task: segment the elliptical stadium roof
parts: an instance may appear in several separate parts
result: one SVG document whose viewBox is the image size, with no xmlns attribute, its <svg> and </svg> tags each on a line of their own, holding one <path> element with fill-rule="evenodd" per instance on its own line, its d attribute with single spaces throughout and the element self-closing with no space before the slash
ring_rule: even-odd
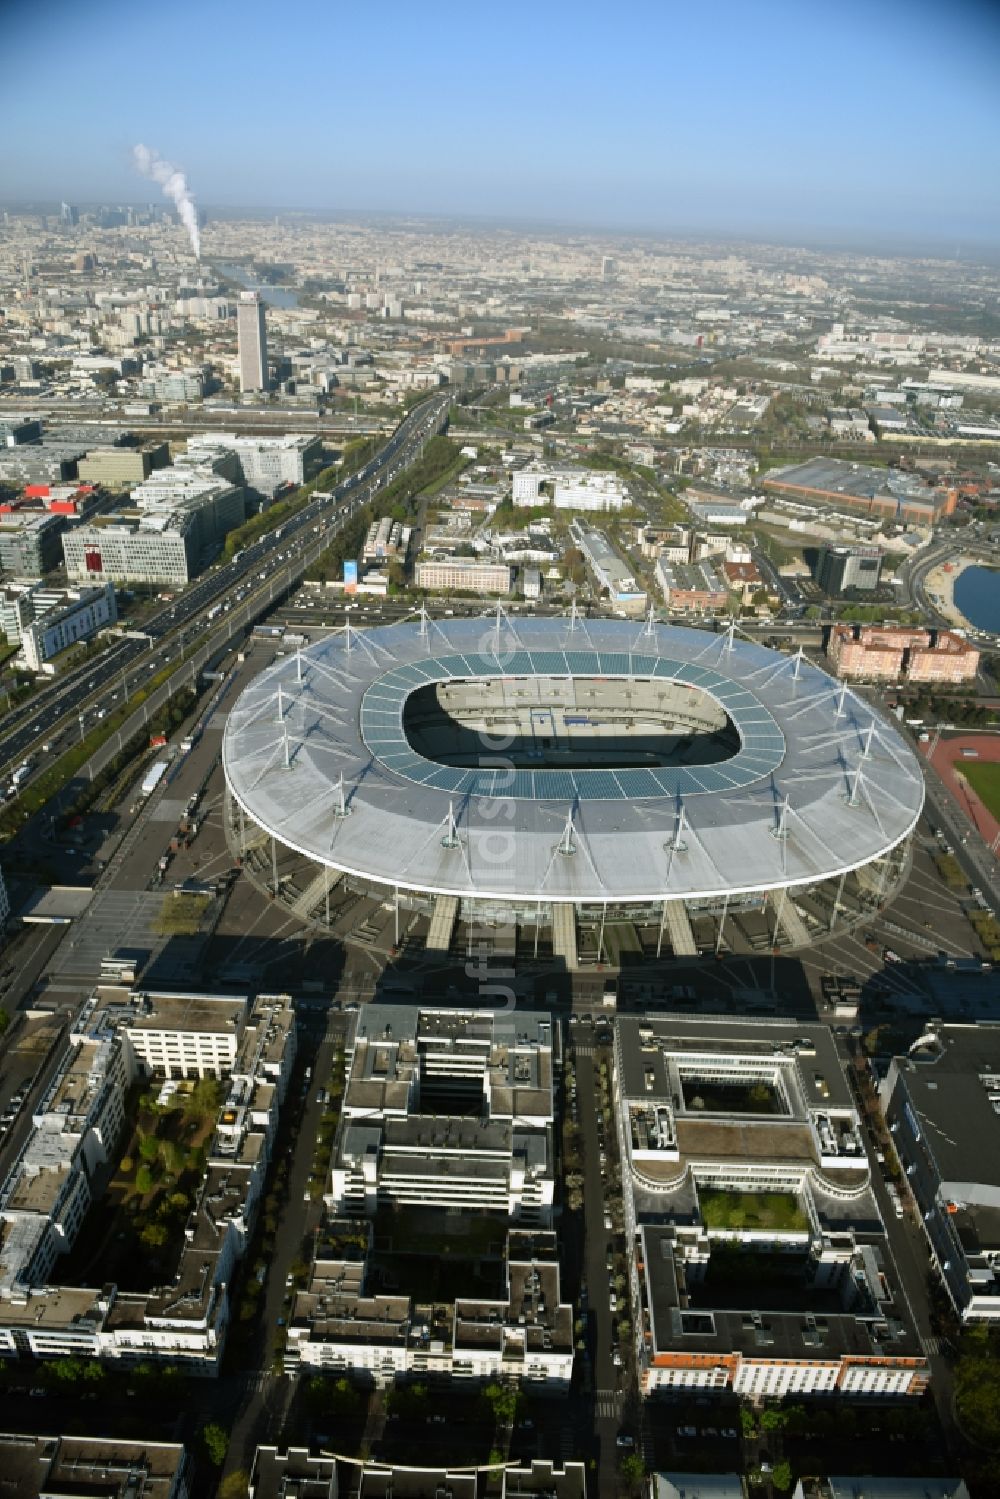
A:
<svg viewBox="0 0 1000 1499">
<path fill-rule="evenodd" d="M 423 620 L 338 633 L 270 666 L 241 695 L 229 716 L 222 748 L 229 790 L 252 823 L 319 864 L 399 889 L 503 901 L 620 903 L 703 898 L 817 883 L 867 864 L 892 849 L 913 830 L 923 803 L 923 781 L 916 757 L 894 728 L 861 699 L 800 656 L 785 656 L 735 636 L 631 621 L 508 617 L 501 612 L 473 619 Z M 403 728 L 403 707 L 410 692 L 434 682 L 512 679 L 533 676 L 669 680 L 693 686 L 720 702 L 736 727 L 741 745 L 734 758 L 709 765 L 624 769 L 512 769 L 488 746 L 480 769 L 447 766 L 424 758 L 411 747 Z"/>
</svg>

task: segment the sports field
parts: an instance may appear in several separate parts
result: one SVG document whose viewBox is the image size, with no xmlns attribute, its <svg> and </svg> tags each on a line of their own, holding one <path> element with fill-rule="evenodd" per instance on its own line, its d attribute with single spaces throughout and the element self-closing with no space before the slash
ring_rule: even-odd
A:
<svg viewBox="0 0 1000 1499">
<path fill-rule="evenodd" d="M 1000 763 L 968 760 L 956 763 L 955 768 L 968 782 L 994 818 L 1000 823 Z"/>
</svg>

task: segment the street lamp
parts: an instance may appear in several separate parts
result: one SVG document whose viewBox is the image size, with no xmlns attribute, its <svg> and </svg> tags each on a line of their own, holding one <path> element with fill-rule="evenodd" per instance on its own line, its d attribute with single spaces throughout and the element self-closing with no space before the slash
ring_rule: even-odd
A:
<svg viewBox="0 0 1000 1499">
<path fill-rule="evenodd" d="M 81 712 L 78 716 L 78 720 L 80 731 L 80 740 L 82 744 L 85 737 L 84 718 L 84 714 Z"/>
</svg>

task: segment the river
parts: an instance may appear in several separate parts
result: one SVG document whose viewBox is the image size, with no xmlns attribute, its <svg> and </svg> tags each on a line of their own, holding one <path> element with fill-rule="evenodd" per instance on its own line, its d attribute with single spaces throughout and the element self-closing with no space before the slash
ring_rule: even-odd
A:
<svg viewBox="0 0 1000 1499">
<path fill-rule="evenodd" d="M 218 270 L 232 280 L 236 281 L 247 290 L 259 292 L 266 304 L 278 308 L 291 308 L 298 305 L 298 294 L 292 289 L 253 280 L 244 267 L 219 262 Z"/>
<path fill-rule="evenodd" d="M 1000 570 L 978 566 L 970 566 L 962 571 L 955 583 L 953 595 L 955 605 L 975 629 L 1000 634 Z"/>
</svg>

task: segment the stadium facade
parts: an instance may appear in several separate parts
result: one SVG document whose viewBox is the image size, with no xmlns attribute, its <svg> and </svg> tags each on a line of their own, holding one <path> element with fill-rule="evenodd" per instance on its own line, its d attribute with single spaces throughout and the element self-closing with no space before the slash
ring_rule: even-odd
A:
<svg viewBox="0 0 1000 1499">
<path fill-rule="evenodd" d="M 622 951 L 692 956 L 701 951 L 794 949 L 884 903 L 906 867 L 908 844 L 923 804 L 922 772 L 908 744 L 867 702 L 803 657 L 778 654 L 729 631 L 722 634 L 618 619 L 512 618 L 501 609 L 476 619 L 417 619 L 360 632 L 350 627 L 270 665 L 241 695 L 229 716 L 223 742 L 230 838 L 246 866 L 303 920 L 325 925 L 346 890 L 391 909 L 396 944 L 422 920 L 429 948 L 447 950 L 458 922 L 484 930 L 516 927 L 517 941 L 543 945 L 572 968 L 589 959 L 614 963 Z"/>
</svg>

